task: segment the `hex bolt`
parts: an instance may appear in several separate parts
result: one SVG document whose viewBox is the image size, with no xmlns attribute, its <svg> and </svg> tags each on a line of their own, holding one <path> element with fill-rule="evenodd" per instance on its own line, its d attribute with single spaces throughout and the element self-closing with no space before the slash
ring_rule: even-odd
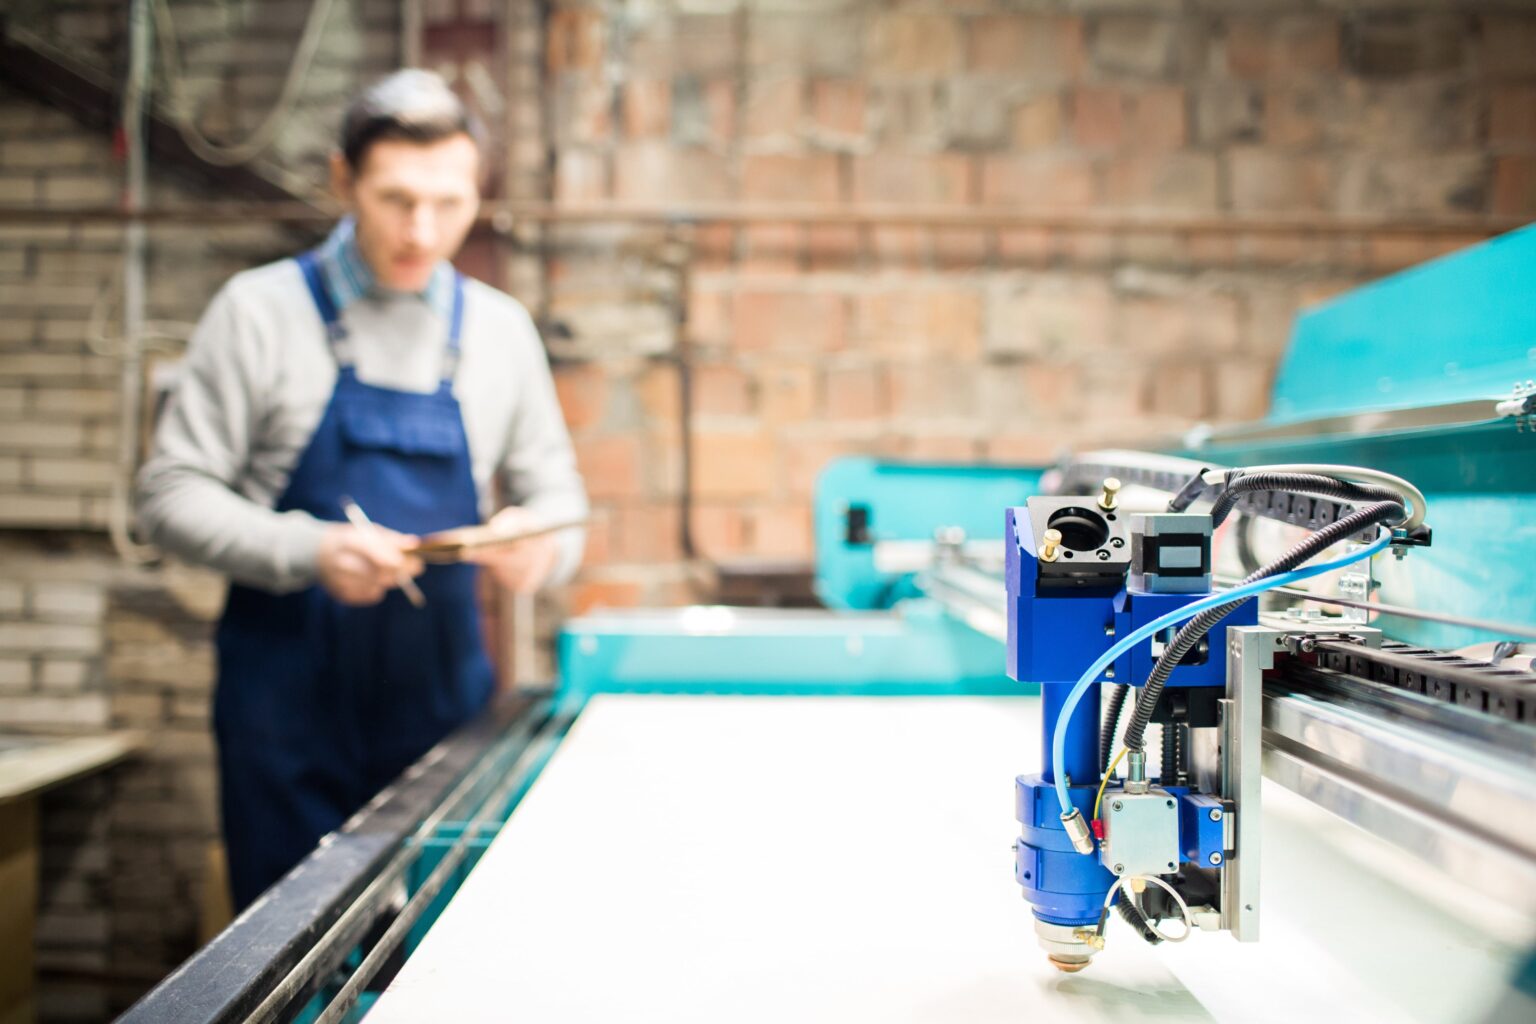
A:
<svg viewBox="0 0 1536 1024">
<path fill-rule="evenodd" d="M 1216 822 L 1222 820 L 1222 811 L 1218 808 L 1213 808 L 1209 813 L 1209 820 Z"/>
<path fill-rule="evenodd" d="M 1102 493 L 1098 502 L 1100 508 L 1107 512 L 1115 510 L 1117 503 L 1117 495 L 1122 486 L 1121 481 L 1114 477 L 1104 478 L 1102 485 Z"/>
<path fill-rule="evenodd" d="M 1219 866 L 1223 860 L 1222 855 L 1218 852 L 1213 852 L 1208 859 L 1209 863 L 1213 866 Z"/>
<path fill-rule="evenodd" d="M 1053 562 L 1059 559 L 1062 535 L 1059 530 L 1052 528 L 1045 531 L 1043 535 L 1043 544 L 1039 551 L 1040 559 L 1047 562 Z"/>
</svg>

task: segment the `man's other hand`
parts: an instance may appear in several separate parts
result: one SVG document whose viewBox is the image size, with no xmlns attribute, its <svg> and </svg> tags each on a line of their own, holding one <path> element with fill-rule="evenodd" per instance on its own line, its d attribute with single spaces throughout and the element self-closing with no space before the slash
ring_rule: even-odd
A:
<svg viewBox="0 0 1536 1024">
<path fill-rule="evenodd" d="M 417 538 L 380 527 L 360 528 L 347 524 L 337 524 L 327 529 L 322 538 L 317 558 L 318 581 L 330 595 L 343 604 L 361 606 L 378 604 L 389 590 L 399 585 L 400 578 L 418 576 L 424 569 L 421 559 L 404 553 L 406 549 L 416 546 Z"/>
<path fill-rule="evenodd" d="M 486 567 L 499 585 L 517 593 L 532 593 L 538 590 L 553 570 L 558 557 L 558 543 L 554 534 L 545 534 L 502 547 L 489 548 L 472 554 L 469 559 Z M 489 524 L 494 530 L 510 533 L 516 533 L 537 528 L 540 524 L 538 517 L 528 510 L 520 507 L 509 507 L 494 515 Z"/>
</svg>

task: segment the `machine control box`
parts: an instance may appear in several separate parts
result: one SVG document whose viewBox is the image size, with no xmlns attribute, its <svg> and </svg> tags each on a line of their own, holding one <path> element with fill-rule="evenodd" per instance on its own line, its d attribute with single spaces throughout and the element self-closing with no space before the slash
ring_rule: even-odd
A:
<svg viewBox="0 0 1536 1024">
<path fill-rule="evenodd" d="M 1101 864 L 1116 875 L 1162 875 L 1175 871 L 1180 861 L 1178 798 L 1164 790 L 1153 788 L 1141 794 L 1111 791 L 1104 795 L 1101 816 L 1104 827 L 1104 838 L 1100 853 Z"/>
</svg>

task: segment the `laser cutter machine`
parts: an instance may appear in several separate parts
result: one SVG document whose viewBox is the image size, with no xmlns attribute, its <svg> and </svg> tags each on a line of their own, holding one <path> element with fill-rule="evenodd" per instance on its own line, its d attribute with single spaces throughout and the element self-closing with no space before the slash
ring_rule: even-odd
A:
<svg viewBox="0 0 1536 1024">
<path fill-rule="evenodd" d="M 819 610 L 696 608 L 593 614 L 565 624 L 554 691 L 516 694 L 432 752 L 125 1016 L 130 1022 L 507 1020 L 1266 1021 L 1522 1021 L 1536 1019 L 1536 466 L 1536 227 L 1495 240 L 1341 296 L 1299 318 L 1264 422 L 1118 450 L 1075 453 L 1048 467 L 918 466 L 849 459 L 823 474 L 814 507 Z"/>
</svg>

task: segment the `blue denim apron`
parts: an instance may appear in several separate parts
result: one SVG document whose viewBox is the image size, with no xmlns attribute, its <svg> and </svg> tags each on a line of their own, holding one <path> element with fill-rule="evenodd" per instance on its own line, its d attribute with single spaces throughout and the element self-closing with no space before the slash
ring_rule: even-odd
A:
<svg viewBox="0 0 1536 1024">
<path fill-rule="evenodd" d="M 281 596 L 233 584 L 217 634 L 219 678 L 213 709 L 219 749 L 223 827 L 235 907 L 246 906 L 420 756 L 486 705 L 495 684 L 479 626 L 475 565 L 430 566 L 418 581 L 428 603 L 418 610 L 395 588 L 375 607 L 346 607 L 317 586 Z M 326 410 L 275 509 L 302 510 L 321 520 L 343 521 L 342 497 L 352 497 L 380 526 L 420 535 L 480 521 L 477 494 L 460 407 L 451 390 L 463 318 L 464 288 L 456 274 L 444 378 L 430 395 L 363 384 L 339 350 L 337 382 Z M 297 259 L 333 346 L 347 335 L 312 253 Z"/>
</svg>

